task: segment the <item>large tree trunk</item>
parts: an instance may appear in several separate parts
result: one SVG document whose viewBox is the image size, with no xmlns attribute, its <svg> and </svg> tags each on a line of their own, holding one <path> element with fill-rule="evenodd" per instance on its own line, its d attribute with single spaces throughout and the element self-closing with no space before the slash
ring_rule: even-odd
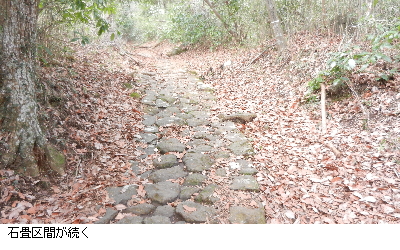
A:
<svg viewBox="0 0 400 250">
<path fill-rule="evenodd" d="M 0 46 L 0 154 L 0 168 L 12 168 L 25 175 L 38 176 L 40 172 L 40 167 L 49 167 L 48 162 L 52 160 L 54 150 L 46 144 L 46 140 L 38 121 L 38 106 L 36 101 L 35 86 L 35 68 L 36 34 L 39 0 L 0 0 L 0 37 L 1 41 Z"/>
<path fill-rule="evenodd" d="M 286 48 L 287 44 L 285 37 L 284 37 L 279 18 L 278 17 L 274 0 L 266 0 L 270 19 L 270 21 L 273 31 L 274 35 L 277 41 L 277 45 L 278 45 L 280 51 L 281 51 Z"/>
</svg>

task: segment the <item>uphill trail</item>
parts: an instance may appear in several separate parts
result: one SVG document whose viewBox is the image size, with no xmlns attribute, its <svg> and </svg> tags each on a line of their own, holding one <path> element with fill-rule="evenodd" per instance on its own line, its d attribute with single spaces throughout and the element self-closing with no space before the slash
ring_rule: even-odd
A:
<svg viewBox="0 0 400 250">
<path fill-rule="evenodd" d="M 154 66 L 138 73 L 137 82 L 145 96 L 141 100 L 143 106 L 143 130 L 136 138 L 138 142 L 143 143 L 141 161 L 131 161 L 132 169 L 136 177 L 149 182 L 143 186 L 133 185 L 121 187 L 107 187 L 108 196 L 114 201 L 113 206 L 123 205 L 124 209 L 119 211 L 109 208 L 104 216 L 95 223 L 147 223 L 266 223 L 265 214 L 259 191 L 260 187 L 256 179 L 257 170 L 249 157 L 253 155 L 254 151 L 249 139 L 235 125 L 250 122 L 257 116 L 252 113 L 216 114 L 211 112 L 217 106 L 213 87 L 199 80 L 197 76 L 185 69 L 171 63 L 172 60 L 162 59 L 156 62 Z M 115 220 L 119 212 L 124 216 L 120 220 Z M 228 169 L 221 167 L 226 164 L 230 165 Z M 136 203 L 131 200 L 136 197 Z"/>
<path fill-rule="evenodd" d="M 110 200 L 106 214 L 94 223 L 214 223 L 283 223 L 290 224 L 339 223 L 399 223 L 400 199 L 398 161 L 399 120 L 394 116 L 400 99 L 395 82 L 393 90 L 370 86 L 371 91 L 361 94 L 364 101 L 370 103 L 372 107 L 386 105 L 383 112 L 370 108 L 369 113 L 374 114 L 365 130 L 360 102 L 357 98 L 351 97 L 341 102 L 329 103 L 328 130 L 326 134 L 321 134 L 319 105 L 300 105 L 299 100 L 302 91 L 303 75 L 292 61 L 286 68 L 274 59 L 279 56 L 266 56 L 254 65 L 248 65 L 259 52 L 255 51 L 221 50 L 213 52 L 192 50 L 177 56 L 165 57 L 165 48 L 153 48 L 137 49 L 131 53 L 144 60 L 135 77 L 135 87 L 142 95 L 140 101 L 142 119 L 139 132 L 134 135 L 136 149 L 131 152 L 130 163 L 133 178 L 130 185 L 108 186 L 107 193 Z M 322 42 L 319 50 L 325 51 Z M 382 141 L 392 142 L 382 146 Z"/>
</svg>

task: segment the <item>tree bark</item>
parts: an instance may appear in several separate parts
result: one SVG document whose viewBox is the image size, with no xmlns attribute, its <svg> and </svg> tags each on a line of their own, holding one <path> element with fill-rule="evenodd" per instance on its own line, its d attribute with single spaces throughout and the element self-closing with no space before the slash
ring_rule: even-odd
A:
<svg viewBox="0 0 400 250">
<path fill-rule="evenodd" d="M 11 168 L 24 175 L 38 176 L 42 167 L 48 166 L 48 162 L 50 159 L 49 150 L 53 152 L 47 145 L 44 134 L 39 124 L 38 117 L 38 105 L 36 99 L 35 87 L 36 43 L 36 35 L 38 12 L 38 6 L 39 0 L 0 0 L 0 90 L 0 168 Z"/>
<path fill-rule="evenodd" d="M 281 51 L 287 47 L 287 43 L 285 37 L 283 36 L 283 32 L 280 23 L 280 21 L 277 14 L 274 0 L 267 0 L 267 4 L 270 20 L 271 25 L 280 51 Z"/>
</svg>

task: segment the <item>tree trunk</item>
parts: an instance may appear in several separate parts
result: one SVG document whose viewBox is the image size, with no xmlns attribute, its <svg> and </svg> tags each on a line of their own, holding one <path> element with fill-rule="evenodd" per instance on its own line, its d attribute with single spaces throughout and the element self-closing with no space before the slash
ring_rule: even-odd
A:
<svg viewBox="0 0 400 250">
<path fill-rule="evenodd" d="M 49 167 L 48 163 L 54 155 L 54 150 L 46 144 L 46 140 L 38 121 L 38 107 L 35 94 L 36 34 L 39 0 L 0 0 L 0 78 L 0 168 L 11 168 L 24 175 L 38 176 L 42 167 Z"/>
<path fill-rule="evenodd" d="M 283 35 L 283 32 L 280 23 L 280 21 L 277 14 L 274 0 L 267 0 L 267 4 L 270 20 L 271 25 L 280 51 L 281 51 L 286 48 L 287 45 L 286 40 Z"/>
<path fill-rule="evenodd" d="M 216 16 L 222 23 L 225 29 L 232 35 L 236 42 L 240 42 L 240 40 L 237 34 L 238 33 L 236 33 L 230 29 L 228 25 L 224 20 L 217 10 L 215 10 L 215 9 L 212 4 L 211 4 L 209 0 L 204 0 L 204 1 L 211 9 Z"/>
</svg>

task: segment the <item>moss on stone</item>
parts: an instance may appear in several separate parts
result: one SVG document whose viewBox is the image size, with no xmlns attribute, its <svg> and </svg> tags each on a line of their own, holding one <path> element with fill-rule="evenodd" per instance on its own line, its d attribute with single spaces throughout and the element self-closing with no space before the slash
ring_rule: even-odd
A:
<svg viewBox="0 0 400 250">
<path fill-rule="evenodd" d="M 59 175 L 64 175 L 65 173 L 64 169 L 65 169 L 66 164 L 66 160 L 65 156 L 54 147 L 50 145 L 47 145 L 46 148 L 46 154 L 48 162 L 48 166 Z"/>
</svg>

